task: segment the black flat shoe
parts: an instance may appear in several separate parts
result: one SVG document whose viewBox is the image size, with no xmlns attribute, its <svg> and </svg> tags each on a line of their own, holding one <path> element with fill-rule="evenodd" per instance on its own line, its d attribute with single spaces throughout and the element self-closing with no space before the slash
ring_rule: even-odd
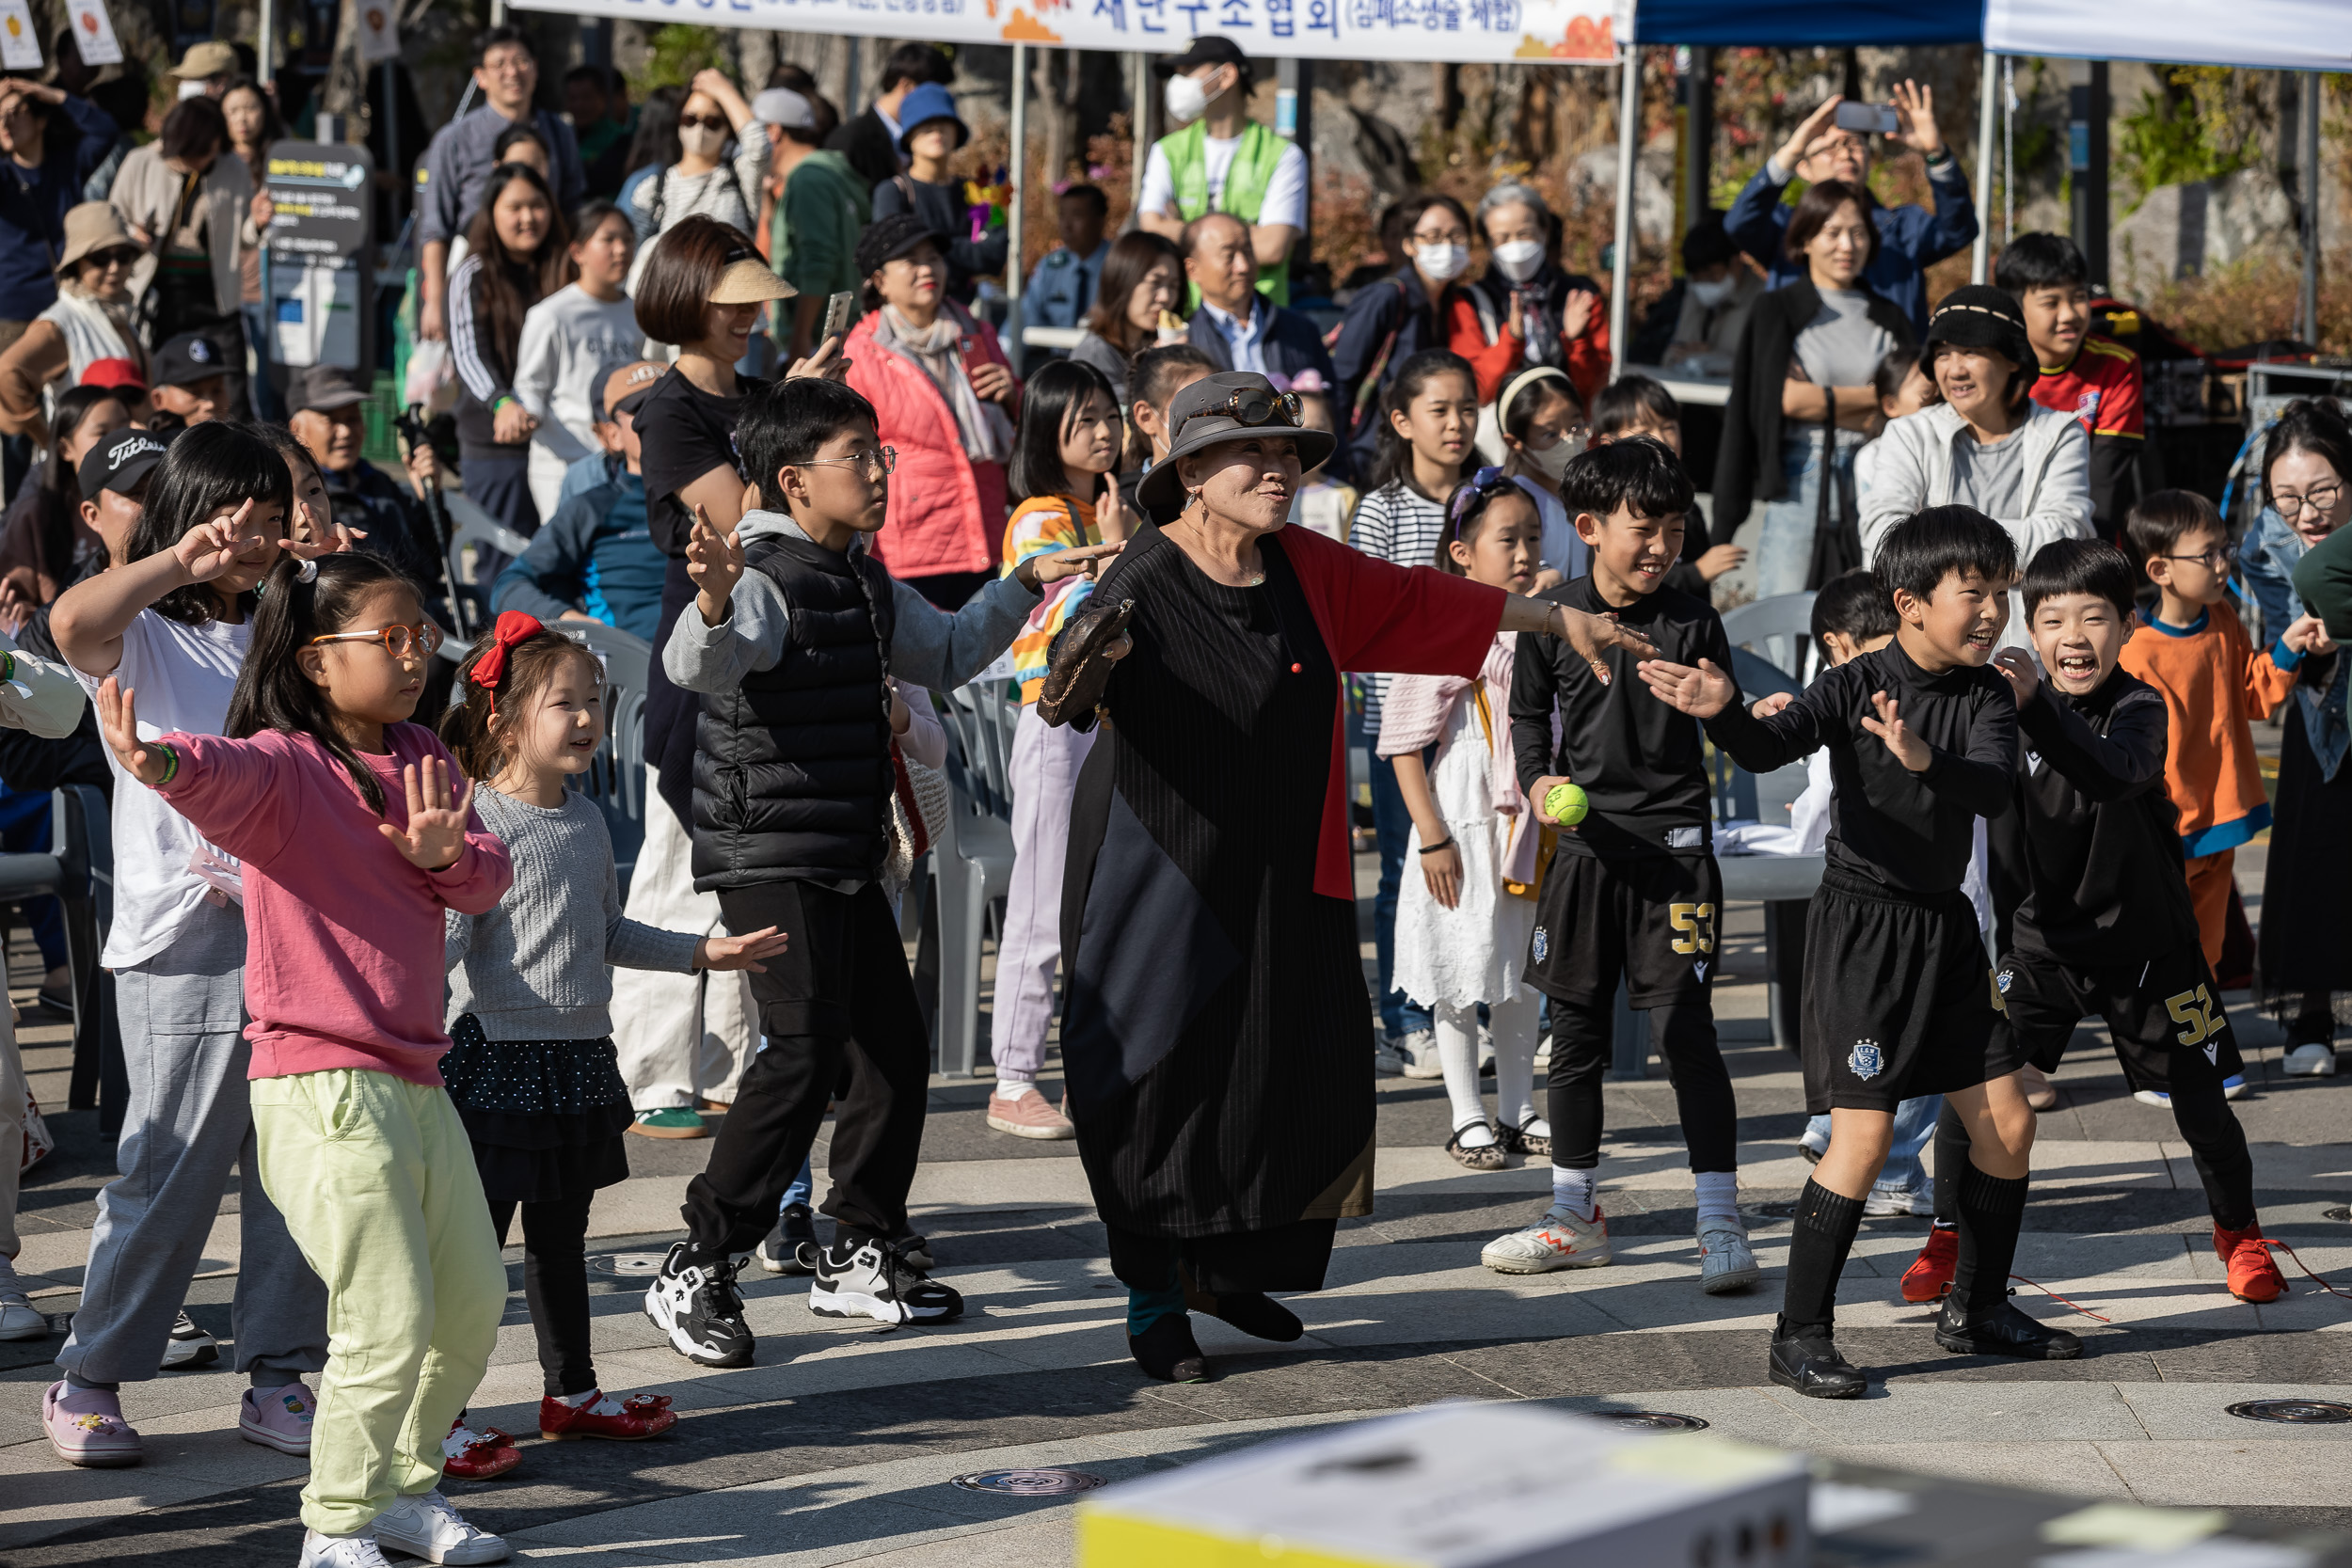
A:
<svg viewBox="0 0 2352 1568">
<path fill-rule="evenodd" d="M 1534 1159 L 1549 1159 L 1551 1152 L 1551 1139 L 1548 1136 L 1534 1136 L 1524 1131 L 1524 1127 L 1513 1128 L 1505 1126 L 1498 1129 L 1499 1140 L 1507 1152 Z M 1538 1116 L 1529 1117 L 1528 1126 L 1543 1118 Z"/>
<path fill-rule="evenodd" d="M 1774 1340 L 1770 1350 L 1769 1370 L 1771 1380 L 1805 1397 L 1820 1399 L 1856 1399 L 1867 1393 L 1867 1382 L 1864 1373 L 1844 1360 L 1829 1338 L 1788 1338 Z"/>
<path fill-rule="evenodd" d="M 2077 1335 L 2039 1323 L 2005 1298 L 1992 1307 L 1969 1308 L 1955 1295 L 1947 1297 L 1936 1324 L 1934 1338 L 1939 1346 L 1955 1354 L 1998 1355 L 2023 1359 L 2069 1360 L 2080 1357 L 2083 1345 Z"/>
<path fill-rule="evenodd" d="M 1285 1307 L 1261 1292 L 1231 1294 L 1208 1298 L 1215 1304 L 1205 1308 L 1213 1315 L 1249 1335 L 1269 1341 L 1289 1342 L 1300 1338 L 1304 1333 L 1302 1322 Z"/>
<path fill-rule="evenodd" d="M 1143 1336 L 1129 1335 L 1130 1355 L 1146 1374 L 1160 1381 L 1187 1383 L 1209 1381 L 1209 1363 L 1196 1343 L 1186 1315 L 1175 1314 L 1156 1320 Z"/>
</svg>

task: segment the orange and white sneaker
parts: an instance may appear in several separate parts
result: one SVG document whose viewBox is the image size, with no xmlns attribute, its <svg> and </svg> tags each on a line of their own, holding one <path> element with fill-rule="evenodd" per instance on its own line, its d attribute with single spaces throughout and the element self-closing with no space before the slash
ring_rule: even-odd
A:
<svg viewBox="0 0 2352 1568">
<path fill-rule="evenodd" d="M 2258 1221 L 2242 1230 L 2229 1230 L 2216 1225 L 2214 1235 L 2215 1250 L 2227 1268 L 2227 1289 L 2236 1299 L 2254 1304 L 2269 1303 L 2286 1292 L 2286 1285 L 2264 1240 Z"/>
<path fill-rule="evenodd" d="M 1941 1300 L 1951 1289 L 1957 1266 L 1957 1228 L 1933 1227 L 1918 1256 L 1900 1279 L 1902 1300 L 1915 1304 L 1930 1304 Z"/>
<path fill-rule="evenodd" d="M 1586 1268 L 1606 1265 L 1613 1260 L 1613 1250 L 1604 1216 L 1597 1204 L 1589 1221 L 1564 1208 L 1549 1208 L 1534 1225 L 1499 1238 L 1483 1248 L 1481 1263 L 1496 1272 L 1518 1275 L 1538 1274 L 1566 1268 Z"/>
</svg>

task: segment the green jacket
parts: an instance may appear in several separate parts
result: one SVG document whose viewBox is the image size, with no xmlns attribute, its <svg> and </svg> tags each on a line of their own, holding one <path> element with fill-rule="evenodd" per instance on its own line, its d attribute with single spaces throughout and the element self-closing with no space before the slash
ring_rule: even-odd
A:
<svg viewBox="0 0 2352 1568">
<path fill-rule="evenodd" d="M 819 150 L 807 155 L 789 174 L 773 217 L 771 254 L 775 271 L 803 295 L 824 296 L 834 293 L 857 291 L 862 281 L 854 266 L 854 251 L 866 222 L 871 201 L 868 187 L 838 151 Z"/>
</svg>

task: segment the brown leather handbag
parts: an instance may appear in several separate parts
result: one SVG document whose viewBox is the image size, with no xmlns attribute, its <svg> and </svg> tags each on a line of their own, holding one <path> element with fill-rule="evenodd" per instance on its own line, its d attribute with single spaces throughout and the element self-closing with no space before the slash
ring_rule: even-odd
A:
<svg viewBox="0 0 2352 1568">
<path fill-rule="evenodd" d="M 1115 663 L 1104 651 L 1125 632 L 1136 603 L 1131 598 L 1113 602 L 1093 596 L 1055 640 L 1037 704 L 1039 716 L 1049 725 L 1059 726 L 1076 720 L 1091 720 L 1103 697 Z"/>
</svg>

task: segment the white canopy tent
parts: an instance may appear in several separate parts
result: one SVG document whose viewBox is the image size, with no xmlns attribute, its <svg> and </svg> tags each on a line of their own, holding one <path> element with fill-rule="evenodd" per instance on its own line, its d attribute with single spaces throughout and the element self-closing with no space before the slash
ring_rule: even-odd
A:
<svg viewBox="0 0 2352 1568">
<path fill-rule="evenodd" d="M 1986 0 L 1985 48 L 1995 53 L 2318 71 L 2352 71 L 2352 5 L 2342 0 Z"/>
</svg>

